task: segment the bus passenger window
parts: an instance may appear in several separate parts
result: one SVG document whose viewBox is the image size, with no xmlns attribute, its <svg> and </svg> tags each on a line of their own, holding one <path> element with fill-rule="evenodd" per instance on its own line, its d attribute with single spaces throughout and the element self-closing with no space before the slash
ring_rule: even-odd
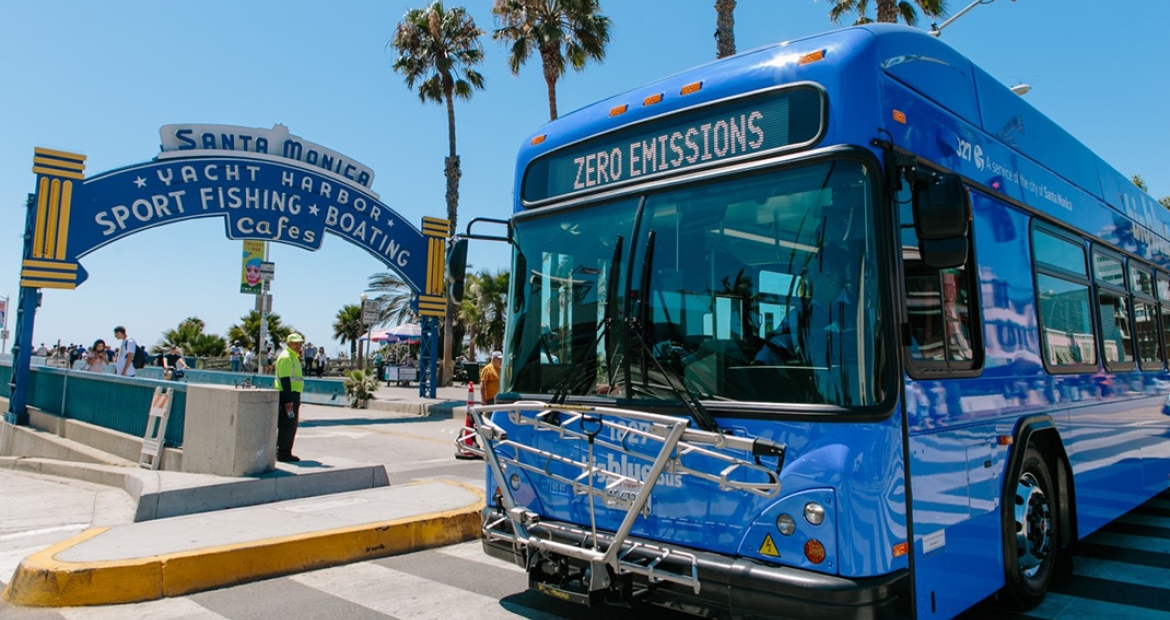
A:
<svg viewBox="0 0 1170 620">
<path fill-rule="evenodd" d="M 1085 248 L 1082 242 L 1036 226 L 1032 235 L 1041 335 L 1046 364 L 1053 370 L 1076 371 L 1096 368 L 1098 360 Z"/>
<path fill-rule="evenodd" d="M 905 189 L 898 195 L 901 217 L 900 221 L 906 297 L 905 301 L 909 334 L 908 356 L 915 367 L 936 370 L 969 370 L 979 367 L 974 339 L 978 332 L 972 302 L 971 256 L 965 264 L 956 268 L 938 269 L 927 266 L 920 259 L 918 239 L 915 230 L 909 190 Z"/>
<path fill-rule="evenodd" d="M 1156 286 L 1153 270 L 1132 260 L 1130 264 L 1131 288 L 1133 295 L 1133 332 L 1136 345 L 1138 362 L 1143 370 L 1158 370 L 1162 368 L 1163 353 L 1161 344 L 1159 340 L 1158 311 L 1155 295 L 1156 287 L 1160 287 L 1162 278 L 1160 273 Z"/>
<path fill-rule="evenodd" d="M 1122 260 L 1095 250 L 1093 254 L 1094 273 L 1098 294 L 1098 318 L 1102 347 L 1102 357 L 1108 370 L 1128 370 L 1133 368 L 1134 360 L 1134 344 L 1129 314 L 1130 300 L 1125 288 L 1126 279 Z"/>
</svg>

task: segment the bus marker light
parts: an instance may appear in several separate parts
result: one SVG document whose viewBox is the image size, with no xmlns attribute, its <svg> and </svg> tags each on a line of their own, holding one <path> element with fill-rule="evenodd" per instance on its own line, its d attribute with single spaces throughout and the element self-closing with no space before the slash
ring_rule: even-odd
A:
<svg viewBox="0 0 1170 620">
<path fill-rule="evenodd" d="M 1013 444 L 1013 438 L 1010 436 L 1006 436 L 1002 435 L 998 437 L 998 445 L 1003 446 L 1007 446 Z"/>
<path fill-rule="evenodd" d="M 804 544 L 804 553 L 806 557 L 811 563 L 820 565 L 825 560 L 826 556 L 825 550 L 823 544 L 819 541 L 815 539 L 811 539 Z"/>
<path fill-rule="evenodd" d="M 547 135 L 543 134 L 533 137 L 530 142 L 530 145 L 537 145 L 543 143 L 546 139 Z"/>
<path fill-rule="evenodd" d="M 893 110 L 893 119 L 897 122 L 902 124 L 906 124 L 907 120 L 906 115 L 902 112 L 898 110 Z"/>
<path fill-rule="evenodd" d="M 903 542 L 893 546 L 893 557 L 900 557 L 908 554 L 909 550 L 908 542 Z"/>
<path fill-rule="evenodd" d="M 780 554 L 775 545 L 770 535 L 771 534 L 765 534 L 765 538 L 758 552 L 762 555 L 779 558 Z"/>
<path fill-rule="evenodd" d="M 648 106 L 656 104 L 663 100 L 663 93 L 659 93 L 645 98 L 643 101 L 643 106 Z"/>
<path fill-rule="evenodd" d="M 680 95 L 688 95 L 700 91 L 704 83 L 700 81 L 689 84 L 683 86 L 680 91 Z"/>
<path fill-rule="evenodd" d="M 799 65 L 804 65 L 823 60 L 827 51 L 823 49 L 801 56 L 798 62 Z"/>
<path fill-rule="evenodd" d="M 794 533 L 796 528 L 794 520 L 790 515 L 785 513 L 778 516 L 776 522 L 777 528 L 783 536 L 789 536 Z"/>
<path fill-rule="evenodd" d="M 610 109 L 609 116 L 612 117 L 622 114 L 626 112 L 628 108 L 628 104 L 623 104 Z"/>
</svg>

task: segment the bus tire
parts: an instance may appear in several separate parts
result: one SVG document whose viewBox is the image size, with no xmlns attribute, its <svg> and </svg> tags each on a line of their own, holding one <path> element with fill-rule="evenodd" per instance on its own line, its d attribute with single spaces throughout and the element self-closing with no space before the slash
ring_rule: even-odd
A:
<svg viewBox="0 0 1170 620">
<path fill-rule="evenodd" d="M 1060 519 L 1057 492 L 1049 466 L 1040 451 L 1029 445 L 1024 456 L 1018 479 L 1003 503 L 1005 527 L 1014 528 L 1014 535 L 1006 535 L 1005 560 L 1008 581 L 1001 592 L 1000 602 L 1010 609 L 1020 611 L 1030 610 L 1041 603 L 1057 570 L 1060 544 Z"/>
</svg>

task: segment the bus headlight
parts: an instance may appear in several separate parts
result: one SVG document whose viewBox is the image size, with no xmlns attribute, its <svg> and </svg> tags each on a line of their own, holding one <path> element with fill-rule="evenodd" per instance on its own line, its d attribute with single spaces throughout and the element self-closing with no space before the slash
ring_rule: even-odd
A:
<svg viewBox="0 0 1170 620">
<path fill-rule="evenodd" d="M 808 502 L 804 508 L 804 517 L 807 522 L 814 526 L 818 526 L 824 521 L 825 515 L 825 510 L 818 502 Z"/>
<path fill-rule="evenodd" d="M 792 535 L 795 531 L 796 526 L 793 518 L 786 513 L 785 513 L 778 516 L 776 520 L 776 525 L 781 534 L 788 536 Z"/>
<path fill-rule="evenodd" d="M 520 489 L 522 481 L 520 477 L 517 473 L 513 473 L 509 479 L 509 484 L 511 488 L 515 491 Z"/>
</svg>

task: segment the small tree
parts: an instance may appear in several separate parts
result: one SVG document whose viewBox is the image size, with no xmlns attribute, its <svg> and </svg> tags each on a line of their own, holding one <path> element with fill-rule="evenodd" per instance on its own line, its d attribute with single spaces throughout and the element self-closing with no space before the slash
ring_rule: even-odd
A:
<svg viewBox="0 0 1170 620">
<path fill-rule="evenodd" d="M 358 360 L 357 347 L 358 341 L 365 332 L 366 327 L 362 322 L 362 307 L 356 304 L 344 305 L 338 312 L 333 325 L 334 337 L 342 344 L 350 343 L 350 352 L 351 364 L 356 364 Z"/>
</svg>

